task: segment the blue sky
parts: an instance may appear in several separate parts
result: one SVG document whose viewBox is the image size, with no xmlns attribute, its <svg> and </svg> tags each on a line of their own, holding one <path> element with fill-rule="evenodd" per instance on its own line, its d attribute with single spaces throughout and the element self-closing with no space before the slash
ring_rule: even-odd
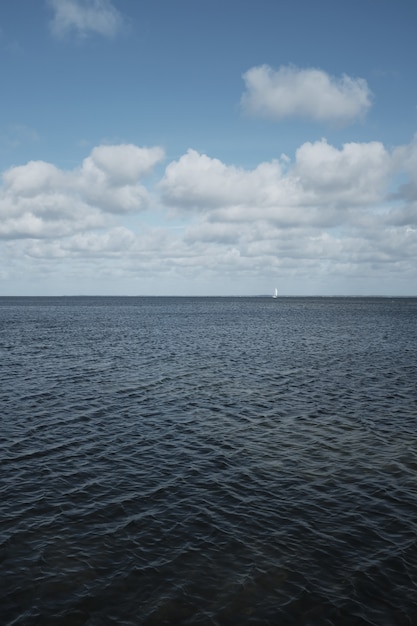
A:
<svg viewBox="0 0 417 626">
<path fill-rule="evenodd" d="M 2 62 L 0 134 L 0 295 L 122 294 L 133 295 L 251 295 L 271 293 L 275 287 L 287 295 L 323 295 L 350 294 L 417 295 L 417 83 L 415 79 L 417 4 L 414 0 L 353 0 L 229 1 L 175 0 L 16 0 L 0 4 L 0 51 Z"/>
</svg>

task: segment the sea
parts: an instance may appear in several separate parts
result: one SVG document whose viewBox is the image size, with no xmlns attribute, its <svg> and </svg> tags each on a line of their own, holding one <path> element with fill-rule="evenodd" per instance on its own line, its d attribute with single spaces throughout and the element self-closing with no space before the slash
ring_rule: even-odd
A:
<svg viewBox="0 0 417 626">
<path fill-rule="evenodd" d="M 417 619 L 417 298 L 171 297 L 1 297 L 0 304 L 0 620 L 1 626 L 198 626 L 414 626 Z"/>
</svg>

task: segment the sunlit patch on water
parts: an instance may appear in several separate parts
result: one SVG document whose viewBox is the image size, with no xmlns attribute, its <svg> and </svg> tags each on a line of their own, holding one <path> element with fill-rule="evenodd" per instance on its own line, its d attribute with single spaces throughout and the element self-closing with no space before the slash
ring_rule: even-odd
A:
<svg viewBox="0 0 417 626">
<path fill-rule="evenodd" d="M 191 624 L 235 625 L 264 624 L 396 625 L 417 623 L 417 359 L 417 300 L 370 299 L 208 299 L 0 299 L 1 433 L 0 623 L 12 625 Z"/>
</svg>

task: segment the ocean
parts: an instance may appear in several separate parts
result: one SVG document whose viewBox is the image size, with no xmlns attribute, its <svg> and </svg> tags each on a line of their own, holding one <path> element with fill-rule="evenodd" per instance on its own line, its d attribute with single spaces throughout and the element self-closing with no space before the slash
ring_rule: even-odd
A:
<svg viewBox="0 0 417 626">
<path fill-rule="evenodd" d="M 25 298 L 1 297 L 0 302 L 0 621 L 3 626 L 271 625 L 400 626 L 417 625 L 417 298 L 249 298 L 65 297 Z"/>
</svg>

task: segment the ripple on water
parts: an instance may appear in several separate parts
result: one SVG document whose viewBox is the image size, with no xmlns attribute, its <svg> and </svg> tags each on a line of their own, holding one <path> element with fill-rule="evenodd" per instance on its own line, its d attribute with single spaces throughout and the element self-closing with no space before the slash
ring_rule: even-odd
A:
<svg viewBox="0 0 417 626">
<path fill-rule="evenodd" d="M 417 623 L 417 549 L 416 332 L 416 301 L 289 299 L 278 307 L 268 299 L 136 299 L 48 299 L 23 303 L 0 298 L 1 401 L 4 408 L 1 433 L 0 538 L 1 622 L 10 625 L 119 624 L 277 624 L 393 625 Z"/>
</svg>

